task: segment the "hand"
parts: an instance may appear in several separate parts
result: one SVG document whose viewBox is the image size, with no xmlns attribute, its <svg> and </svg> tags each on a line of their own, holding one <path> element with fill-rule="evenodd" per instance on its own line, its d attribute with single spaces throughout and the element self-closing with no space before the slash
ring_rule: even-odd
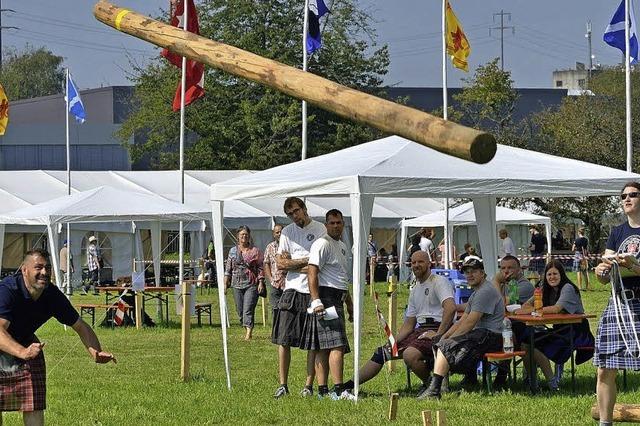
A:
<svg viewBox="0 0 640 426">
<path fill-rule="evenodd" d="M 326 312 L 326 311 L 323 305 L 321 304 L 314 308 L 314 314 L 321 318 L 325 316 Z"/>
<path fill-rule="evenodd" d="M 291 256 L 289 252 L 284 251 L 279 255 L 284 259 L 291 259 Z"/>
<path fill-rule="evenodd" d="M 103 364 L 113 361 L 115 363 L 117 363 L 116 359 L 113 354 L 107 352 L 101 351 L 99 352 L 94 352 L 94 359 L 96 363 Z"/>
<path fill-rule="evenodd" d="M 419 336 L 418 337 L 419 340 L 423 340 L 427 339 L 432 340 L 437 334 L 438 333 L 434 330 L 429 330 L 423 333 Z"/>
<path fill-rule="evenodd" d="M 42 349 L 44 345 L 44 343 L 32 343 L 31 345 L 25 348 L 20 356 L 21 359 L 26 360 L 30 360 L 36 358 L 42 351 Z"/>
<path fill-rule="evenodd" d="M 494 277 L 494 281 L 502 286 L 507 280 L 505 276 L 503 274 L 501 270 L 497 271 Z"/>
<path fill-rule="evenodd" d="M 612 264 L 609 259 L 605 259 L 603 258 L 601 263 L 596 266 L 595 271 L 596 275 L 601 276 L 605 276 L 609 274 L 611 269 L 611 264 Z"/>
<path fill-rule="evenodd" d="M 618 255 L 617 256 L 617 260 L 620 266 L 627 267 L 625 268 L 631 269 L 636 265 L 638 265 L 638 262 L 634 255 L 628 254 L 620 254 Z"/>
<path fill-rule="evenodd" d="M 264 281 L 259 281 L 257 288 L 258 293 L 262 293 L 264 291 L 265 287 Z"/>
</svg>

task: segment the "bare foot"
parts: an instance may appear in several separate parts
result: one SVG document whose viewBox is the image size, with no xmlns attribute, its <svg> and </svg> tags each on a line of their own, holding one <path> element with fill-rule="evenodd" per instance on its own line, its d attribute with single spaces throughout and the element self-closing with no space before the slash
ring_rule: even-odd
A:
<svg viewBox="0 0 640 426">
<path fill-rule="evenodd" d="M 244 339 L 246 341 L 248 341 L 252 339 L 252 329 L 250 328 L 246 328 L 246 333 Z"/>
</svg>

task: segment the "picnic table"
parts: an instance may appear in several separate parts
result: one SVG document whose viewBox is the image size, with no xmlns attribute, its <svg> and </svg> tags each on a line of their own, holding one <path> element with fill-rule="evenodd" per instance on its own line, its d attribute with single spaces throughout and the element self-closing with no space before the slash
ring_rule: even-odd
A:
<svg viewBox="0 0 640 426">
<path fill-rule="evenodd" d="M 573 329 L 571 325 L 580 323 L 585 319 L 595 318 L 596 316 L 592 314 L 545 314 L 542 316 L 536 316 L 529 314 L 507 314 L 506 316 L 512 321 L 516 321 L 521 322 L 530 327 L 543 327 L 552 334 L 560 334 L 568 328 L 569 332 L 568 344 L 573 348 Z M 535 333 L 531 332 L 529 338 L 529 345 L 531 349 L 527 355 L 529 359 L 530 371 L 528 372 L 530 383 L 530 390 L 532 394 L 537 392 L 537 378 L 536 374 L 537 368 L 534 358 L 534 354 L 533 350 L 535 341 Z M 572 371 L 572 388 L 575 393 L 575 377 Z M 566 327 L 551 328 L 555 325 L 565 325 Z"/>
<path fill-rule="evenodd" d="M 169 297 L 174 291 L 175 287 L 171 286 L 155 287 L 157 286 L 145 286 L 142 292 L 142 311 L 145 312 L 145 305 L 147 301 L 154 300 L 160 301 L 159 302 L 161 309 L 164 308 L 165 320 L 168 326 L 169 318 Z M 121 293 L 125 290 L 128 290 L 134 293 L 133 289 L 130 287 L 97 287 L 98 292 L 105 293 L 105 304 L 108 304 L 119 298 Z"/>
</svg>

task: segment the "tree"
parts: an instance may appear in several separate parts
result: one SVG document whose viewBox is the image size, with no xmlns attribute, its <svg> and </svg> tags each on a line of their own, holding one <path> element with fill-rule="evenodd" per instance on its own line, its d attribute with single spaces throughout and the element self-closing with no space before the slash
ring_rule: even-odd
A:
<svg viewBox="0 0 640 426">
<path fill-rule="evenodd" d="M 186 167 L 220 169 L 239 168 L 262 169 L 300 159 L 301 145 L 301 108 L 300 101 L 259 85 L 207 67 L 205 79 L 206 96 L 186 108 L 186 123 L 190 136 L 190 142 L 186 149 Z M 213 0 L 199 5 L 200 30 L 202 35 L 299 68 L 302 61 L 301 43 L 303 2 L 291 0 Z M 179 125 L 179 114 L 171 111 L 171 103 L 180 72 L 159 58 L 146 68 L 136 68 L 134 77 L 136 110 L 125 122 L 117 134 L 128 146 L 133 160 L 149 155 L 154 168 L 176 168 Z M 370 18 L 356 8 L 354 0 L 342 0 L 333 3 L 323 33 L 323 47 L 311 57 L 309 71 L 358 89 L 379 87 L 389 62 L 387 47 L 375 49 L 374 34 L 368 23 Z M 373 139 L 381 133 L 366 126 L 349 122 L 319 109 L 309 107 L 309 155 L 317 155 Z M 144 139 L 144 143 L 127 144 L 133 135 L 137 141 Z"/>
<path fill-rule="evenodd" d="M 62 93 L 65 76 L 62 68 L 63 58 L 55 55 L 43 47 L 37 48 L 27 45 L 23 51 L 9 48 L 3 53 L 2 66 L 0 74 L 0 79 L 10 100 L 26 99 Z"/>
</svg>

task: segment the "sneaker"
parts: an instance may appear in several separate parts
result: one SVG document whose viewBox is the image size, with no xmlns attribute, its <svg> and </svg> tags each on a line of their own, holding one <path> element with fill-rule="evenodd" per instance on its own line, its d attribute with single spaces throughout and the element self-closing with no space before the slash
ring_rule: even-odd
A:
<svg viewBox="0 0 640 426">
<path fill-rule="evenodd" d="M 313 396 L 313 388 L 305 386 L 301 392 L 300 391 L 300 395 L 303 397 L 306 397 Z"/>
<path fill-rule="evenodd" d="M 287 387 L 283 386 L 281 386 L 277 388 L 275 393 L 274 394 L 274 398 L 276 398 L 277 399 L 289 394 Z"/>
<path fill-rule="evenodd" d="M 331 400 L 336 401 L 340 399 L 340 398 L 335 391 L 330 391 L 329 393 L 324 396 L 325 397 Z"/>
<path fill-rule="evenodd" d="M 340 395 L 339 398 L 341 400 L 356 401 L 356 398 L 354 394 L 352 394 L 350 390 L 345 389 Z"/>
</svg>

